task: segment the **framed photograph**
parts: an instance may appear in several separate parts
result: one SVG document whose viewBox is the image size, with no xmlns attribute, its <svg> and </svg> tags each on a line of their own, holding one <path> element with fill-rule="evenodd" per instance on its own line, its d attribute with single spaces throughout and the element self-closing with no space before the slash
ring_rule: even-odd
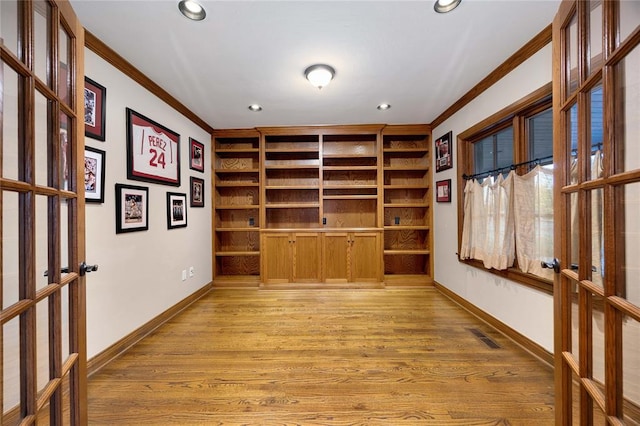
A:
<svg viewBox="0 0 640 426">
<path fill-rule="evenodd" d="M 451 178 L 446 180 L 436 181 L 436 202 L 451 202 Z"/>
<path fill-rule="evenodd" d="M 127 179 L 136 180 L 173 186 L 180 186 L 180 135 L 152 120 L 126 107 L 127 123 Z"/>
<path fill-rule="evenodd" d="M 205 195 L 205 188 L 204 179 L 194 177 L 190 177 L 190 207 L 204 207 L 205 205 L 204 199 Z"/>
<path fill-rule="evenodd" d="M 452 158 L 453 154 L 452 139 L 452 133 L 451 131 L 446 134 L 435 141 L 436 165 L 436 172 L 439 172 L 448 169 L 452 168 Z"/>
<path fill-rule="evenodd" d="M 148 230 L 148 212 L 149 208 L 148 193 L 148 188 L 144 187 L 121 184 L 115 184 L 116 194 L 116 234 L 130 232 Z"/>
<path fill-rule="evenodd" d="M 167 192 L 167 221 L 168 229 L 183 227 L 187 227 L 187 198 L 185 193 L 179 193 Z"/>
<path fill-rule="evenodd" d="M 105 164 L 106 155 L 105 151 L 87 146 L 85 146 L 84 161 L 84 175 L 85 201 L 95 203 L 104 203 Z"/>
<path fill-rule="evenodd" d="M 106 99 L 106 88 L 89 78 L 85 76 L 84 100 L 85 108 L 84 118 L 85 124 L 85 136 L 93 138 L 101 141 L 105 141 Z"/>
<path fill-rule="evenodd" d="M 190 168 L 200 172 L 204 172 L 204 157 L 205 153 L 203 144 L 197 141 L 190 137 Z"/>
</svg>

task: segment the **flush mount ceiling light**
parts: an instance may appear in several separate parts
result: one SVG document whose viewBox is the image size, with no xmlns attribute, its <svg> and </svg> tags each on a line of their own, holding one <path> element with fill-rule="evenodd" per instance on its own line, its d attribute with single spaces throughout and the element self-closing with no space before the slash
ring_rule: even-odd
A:
<svg viewBox="0 0 640 426">
<path fill-rule="evenodd" d="M 333 78 L 335 74 L 335 70 L 330 66 L 322 64 L 317 64 L 309 67 L 305 70 L 304 74 L 307 79 L 311 84 L 319 89 L 321 89 L 327 85 Z"/>
<path fill-rule="evenodd" d="M 453 10 L 460 4 L 462 0 L 437 0 L 434 5 L 434 10 L 439 13 L 445 13 L 449 12 Z"/>
<path fill-rule="evenodd" d="M 263 108 L 259 105 L 257 104 L 253 104 L 248 106 L 248 109 L 253 112 L 257 112 L 262 111 Z"/>
<path fill-rule="evenodd" d="M 377 109 L 382 111 L 387 110 L 391 108 L 391 105 L 387 103 L 382 103 L 377 106 Z"/>
<path fill-rule="evenodd" d="M 204 9 L 200 4 L 193 0 L 181 0 L 178 5 L 179 10 L 183 15 L 189 19 L 193 20 L 198 21 L 205 19 L 206 13 Z"/>
</svg>

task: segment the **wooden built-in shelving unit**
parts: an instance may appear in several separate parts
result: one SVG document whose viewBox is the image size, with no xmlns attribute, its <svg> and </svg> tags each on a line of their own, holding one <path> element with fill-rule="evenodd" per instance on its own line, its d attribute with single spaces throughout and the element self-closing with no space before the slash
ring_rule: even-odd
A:
<svg viewBox="0 0 640 426">
<path fill-rule="evenodd" d="M 260 201 L 260 134 L 256 131 L 240 131 L 216 132 L 213 147 L 213 175 L 214 213 L 213 218 L 214 240 L 214 275 L 218 281 L 224 280 L 229 284 L 237 281 L 241 285 L 248 283 L 260 283 L 260 225 L 259 221 Z"/>
<path fill-rule="evenodd" d="M 421 134 L 415 127 L 397 126 L 389 126 L 383 130 L 382 136 L 383 144 L 384 202 L 384 268 L 386 281 L 421 281 L 423 276 L 432 276 L 431 235 L 431 175 L 430 171 L 431 161 L 430 129 L 424 128 Z"/>
<path fill-rule="evenodd" d="M 430 187 L 430 128 L 425 125 L 397 126 L 364 125 L 360 126 L 326 126 L 214 131 L 214 217 L 214 284 L 219 285 L 253 285 L 276 286 L 307 285 L 332 286 L 367 286 L 427 284 L 432 283 Z"/>
</svg>

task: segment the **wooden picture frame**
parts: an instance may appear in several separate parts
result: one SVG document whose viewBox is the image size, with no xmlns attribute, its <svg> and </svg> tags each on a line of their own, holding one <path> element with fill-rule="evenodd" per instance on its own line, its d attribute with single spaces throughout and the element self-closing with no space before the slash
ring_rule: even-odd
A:
<svg viewBox="0 0 640 426">
<path fill-rule="evenodd" d="M 195 177 L 190 177 L 190 207 L 195 207 L 197 208 L 205 206 L 205 183 L 204 179 L 199 178 Z"/>
<path fill-rule="evenodd" d="M 190 137 L 190 147 L 189 151 L 190 155 L 190 169 L 205 173 L 204 172 L 205 156 L 204 144 L 201 143 Z"/>
<path fill-rule="evenodd" d="M 88 77 L 85 77 L 84 96 L 84 101 L 85 107 L 84 112 L 85 132 L 85 136 L 105 142 L 106 116 L 106 88 Z"/>
<path fill-rule="evenodd" d="M 435 152 L 436 172 L 438 172 L 449 169 L 453 167 L 453 155 L 452 136 L 452 132 L 450 131 L 435 141 Z"/>
<path fill-rule="evenodd" d="M 436 202 L 451 202 L 451 179 L 447 179 L 445 180 L 441 180 L 436 182 Z"/>
<path fill-rule="evenodd" d="M 187 226 L 187 197 L 185 193 L 181 193 L 167 192 L 167 223 L 168 229 L 178 228 Z"/>
<path fill-rule="evenodd" d="M 123 233 L 148 230 L 148 212 L 149 208 L 148 191 L 147 187 L 136 186 L 121 184 L 115 184 L 116 196 L 116 234 Z"/>
<path fill-rule="evenodd" d="M 129 108 L 126 108 L 127 126 L 127 175 L 128 179 L 173 186 L 180 186 L 180 135 L 164 126 Z"/>
<path fill-rule="evenodd" d="M 84 161 L 84 177 L 85 199 L 86 203 L 104 203 L 105 168 L 106 160 L 106 152 L 89 146 L 85 146 Z"/>
</svg>

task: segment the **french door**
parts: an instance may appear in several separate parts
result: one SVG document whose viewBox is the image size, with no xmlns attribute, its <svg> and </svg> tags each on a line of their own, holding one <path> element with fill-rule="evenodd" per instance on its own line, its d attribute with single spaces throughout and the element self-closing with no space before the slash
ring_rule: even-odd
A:
<svg viewBox="0 0 640 426">
<path fill-rule="evenodd" d="M 555 252 L 559 259 L 554 289 L 556 396 L 557 425 L 640 424 L 640 6 L 639 1 L 564 0 L 553 22 L 554 156 L 556 160 L 555 183 Z"/>
<path fill-rule="evenodd" d="M 86 424 L 86 344 L 84 268 L 80 266 L 84 256 L 84 199 L 83 176 L 84 144 L 83 63 L 84 33 L 68 1 L 47 1 L 0 0 L 0 218 L 1 249 L 0 254 L 0 399 L 2 406 L 1 424 Z"/>
</svg>

